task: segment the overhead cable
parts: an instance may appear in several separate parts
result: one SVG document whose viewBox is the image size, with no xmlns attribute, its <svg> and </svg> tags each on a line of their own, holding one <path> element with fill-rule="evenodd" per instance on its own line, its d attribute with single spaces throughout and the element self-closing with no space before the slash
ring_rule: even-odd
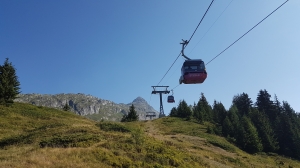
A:
<svg viewBox="0 0 300 168">
<path fill-rule="evenodd" d="M 218 20 L 223 14 L 227 9 L 229 7 L 233 0 L 231 0 L 227 6 L 226 7 L 217 18 L 214 22 L 204 34 L 200 39 L 196 45 L 195 46 L 190 52 L 191 53 L 201 41 L 210 30 Z"/>
<path fill-rule="evenodd" d="M 189 43 L 190 41 L 193 37 L 195 33 L 200 25 L 202 21 L 206 15 L 211 6 L 214 1 L 215 0 L 212 0 L 206 11 L 202 17 L 196 28 L 188 41 Z M 175 60 L 164 75 L 160 81 L 159 81 L 157 85 L 158 87 L 161 82 L 165 77 L 175 63 L 181 55 L 181 51 Z M 184 47 L 185 48 L 187 45 Z"/>
<path fill-rule="evenodd" d="M 217 55 L 207 63 L 205 64 L 207 65 L 211 62 L 216 58 L 226 51 L 228 49 L 242 38 L 251 31 L 257 26 L 261 23 L 276 11 L 280 8 L 286 3 L 290 0 L 286 0 L 286 1 L 274 10 L 259 22 L 245 33 L 231 44 Z"/>
</svg>

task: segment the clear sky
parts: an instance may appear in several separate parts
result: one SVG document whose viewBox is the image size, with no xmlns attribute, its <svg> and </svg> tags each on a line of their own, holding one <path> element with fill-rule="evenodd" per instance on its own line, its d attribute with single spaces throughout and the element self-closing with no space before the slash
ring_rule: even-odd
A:
<svg viewBox="0 0 300 168">
<path fill-rule="evenodd" d="M 17 70 L 22 93 L 56 94 L 61 93 L 82 93 L 119 103 L 129 103 L 139 96 L 143 98 L 159 112 L 159 95 L 151 95 L 152 87 L 158 83 L 179 54 L 181 49 L 181 39 L 189 39 L 211 1 L 207 0 L 151 0 L 147 1 L 133 0 L 53 0 L 49 1 L 31 0 L 0 0 L 0 62 L 4 62 L 7 56 Z M 290 0 L 286 4 L 217 58 L 207 65 L 208 76 L 204 84 L 182 85 L 175 87 L 179 84 L 180 70 L 184 59 L 180 57 L 160 84 L 169 86 L 174 89 L 175 104 L 168 104 L 164 95 L 164 113 L 169 114 L 171 108 L 178 105 L 179 100 L 185 100 L 189 105 L 198 101 L 202 91 L 212 106 L 214 100 L 221 101 L 227 110 L 230 106 L 233 96 L 246 92 L 255 103 L 259 90 L 266 89 L 273 98 L 276 93 L 280 101 L 287 101 L 295 111 L 300 112 L 300 19 L 300 0 Z M 201 59 L 206 63 L 222 51 L 286 0 L 215 0 L 209 11 L 185 50 L 185 54 L 192 59 Z"/>
</svg>

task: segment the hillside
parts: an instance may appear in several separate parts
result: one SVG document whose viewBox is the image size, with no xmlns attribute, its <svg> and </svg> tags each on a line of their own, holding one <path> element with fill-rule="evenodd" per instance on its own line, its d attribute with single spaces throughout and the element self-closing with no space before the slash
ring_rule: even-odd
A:
<svg viewBox="0 0 300 168">
<path fill-rule="evenodd" d="M 145 116 L 146 112 L 158 112 L 154 108 L 149 105 L 142 97 L 138 97 L 130 103 L 126 104 L 122 103 L 118 104 L 113 102 L 113 101 L 101 99 L 90 95 L 86 95 L 81 93 L 76 94 L 72 94 L 57 94 L 53 95 L 47 94 L 20 94 L 18 99 L 14 100 L 17 102 L 29 103 L 34 105 L 41 106 L 50 107 L 58 109 L 62 109 L 66 103 L 71 107 L 71 111 L 75 113 L 97 121 L 101 120 L 120 121 L 123 115 L 129 112 L 129 105 L 133 104 L 139 116 L 140 120 L 145 120 Z"/>
<path fill-rule="evenodd" d="M 65 112 L 60 110 L 39 106 L 21 103 L 16 103 L 11 107 L 6 107 L 0 106 L 0 167 L 87 167 L 166 167 L 265 167 L 300 167 L 300 162 L 273 154 L 262 153 L 254 155 L 247 154 L 225 140 L 224 138 L 206 133 L 206 125 L 201 125 L 191 121 L 187 121 L 177 118 L 167 117 L 149 121 L 142 121 L 129 123 L 107 122 L 96 122 L 70 112 Z"/>
</svg>

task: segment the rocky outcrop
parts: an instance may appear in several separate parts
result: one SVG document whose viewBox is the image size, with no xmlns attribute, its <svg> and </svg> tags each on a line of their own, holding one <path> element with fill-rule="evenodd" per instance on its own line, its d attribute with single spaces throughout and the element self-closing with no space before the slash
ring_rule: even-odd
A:
<svg viewBox="0 0 300 168">
<path fill-rule="evenodd" d="M 132 103 L 126 104 L 118 104 L 111 101 L 98 98 L 90 95 L 87 95 L 80 93 L 76 94 L 57 94 L 53 95 L 45 94 L 20 94 L 18 99 L 14 100 L 17 102 L 29 103 L 34 105 L 41 106 L 51 107 L 53 108 L 62 109 L 66 103 L 71 107 L 71 111 L 79 115 L 85 116 L 92 119 L 97 120 L 108 120 L 119 121 L 123 115 L 129 113 L 129 106 L 134 105 L 136 110 L 139 115 L 140 119 L 145 119 L 146 112 L 158 112 L 154 108 L 149 105 L 143 98 L 137 97 Z"/>
</svg>

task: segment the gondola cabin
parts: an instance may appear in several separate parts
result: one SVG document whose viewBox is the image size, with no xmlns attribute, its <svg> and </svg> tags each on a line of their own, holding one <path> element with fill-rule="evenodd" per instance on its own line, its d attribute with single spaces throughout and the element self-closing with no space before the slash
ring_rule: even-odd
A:
<svg viewBox="0 0 300 168">
<path fill-rule="evenodd" d="M 199 84 L 204 82 L 207 77 L 207 73 L 206 71 L 204 62 L 200 59 L 194 59 L 192 60 L 186 60 L 183 64 L 182 68 L 181 69 L 181 75 L 179 81 L 180 84 L 184 83 L 185 84 Z"/>
<path fill-rule="evenodd" d="M 174 96 L 170 95 L 171 96 L 168 96 L 167 102 L 170 103 L 175 103 Z"/>
</svg>

